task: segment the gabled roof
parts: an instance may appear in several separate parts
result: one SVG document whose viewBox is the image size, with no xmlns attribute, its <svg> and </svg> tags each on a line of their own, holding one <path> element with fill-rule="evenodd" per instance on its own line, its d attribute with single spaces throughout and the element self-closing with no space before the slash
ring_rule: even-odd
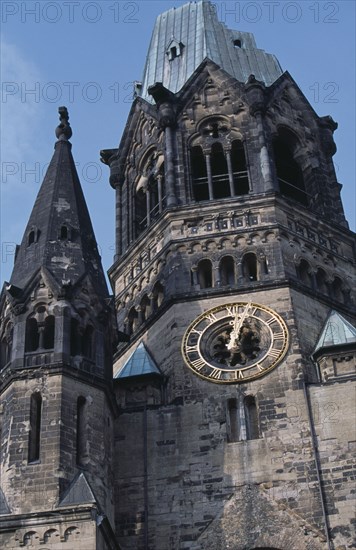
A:
<svg viewBox="0 0 356 550">
<path fill-rule="evenodd" d="M 245 82 L 250 75 L 254 74 L 257 80 L 263 81 L 268 87 L 283 73 L 275 56 L 257 48 L 253 35 L 249 33 L 228 29 L 225 24 L 219 21 L 216 6 L 209 1 L 201 0 L 197 2 L 191 2 L 177 8 L 173 8 L 158 16 L 153 32 L 145 66 L 140 96 L 152 103 L 152 99 L 148 93 L 148 88 L 158 82 L 173 93 L 177 93 L 206 57 L 211 60 L 240 82 Z M 167 48 L 173 38 L 182 46 L 182 53 L 174 58 L 170 57 Z"/>
<path fill-rule="evenodd" d="M 149 354 L 144 344 L 141 342 L 134 351 L 123 366 L 119 372 L 115 375 L 115 379 L 120 379 L 139 376 L 152 375 L 152 374 L 162 376 L 162 374 L 154 361 Z"/>
<path fill-rule="evenodd" d="M 313 355 L 320 350 L 324 348 L 328 348 L 336 346 L 341 346 L 356 343 L 356 328 L 337 312 L 332 309 L 326 321 L 313 353 Z"/>
<path fill-rule="evenodd" d="M 23 289 L 41 268 L 46 268 L 56 282 L 62 287 L 62 284 L 74 286 L 84 275 L 89 275 L 99 296 L 107 297 L 108 293 L 104 275 L 91 221 L 71 151 L 72 146 L 68 139 L 72 132 L 66 133 L 64 128 L 70 128 L 67 118 L 63 118 L 63 108 L 61 108 L 61 123 L 56 130 L 58 140 L 55 144 L 55 150 L 37 197 L 20 246 L 17 252 L 13 272 L 10 280 L 11 284 Z"/>
</svg>

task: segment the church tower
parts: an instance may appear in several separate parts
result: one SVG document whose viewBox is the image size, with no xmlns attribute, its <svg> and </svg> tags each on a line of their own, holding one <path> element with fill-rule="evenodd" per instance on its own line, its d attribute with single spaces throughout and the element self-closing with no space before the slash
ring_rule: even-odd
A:
<svg viewBox="0 0 356 550">
<path fill-rule="evenodd" d="M 0 545 L 3 550 L 24 547 L 49 549 L 90 550 L 118 548 L 113 535 L 114 509 L 112 454 L 115 405 L 112 396 L 111 363 L 114 327 L 111 304 L 89 215 L 72 156 L 70 138 L 72 134 L 66 107 L 59 108 L 60 123 L 56 130 L 57 139 L 54 154 L 39 192 L 21 243 L 18 249 L 10 282 L 4 284 L 1 296 L 1 368 L 0 372 L 1 408 Z"/>
<path fill-rule="evenodd" d="M 136 85 L 136 96 L 118 149 L 102 150 L 102 159 L 110 168 L 110 182 L 116 193 L 116 258 L 109 272 L 115 296 L 120 341 L 114 360 L 114 381 L 119 410 L 115 440 L 116 523 L 118 540 L 125 549 L 175 550 L 268 548 L 290 550 L 346 548 L 353 544 L 354 522 L 351 481 L 353 477 L 355 356 L 354 299 L 355 261 L 353 236 L 345 219 L 332 158 L 336 149 L 332 134 L 338 126 L 329 116 L 318 117 L 289 73 L 282 71 L 275 57 L 258 48 L 251 33 L 232 31 L 219 21 L 212 4 L 204 0 L 171 9 L 157 18 L 142 81 Z"/>
</svg>

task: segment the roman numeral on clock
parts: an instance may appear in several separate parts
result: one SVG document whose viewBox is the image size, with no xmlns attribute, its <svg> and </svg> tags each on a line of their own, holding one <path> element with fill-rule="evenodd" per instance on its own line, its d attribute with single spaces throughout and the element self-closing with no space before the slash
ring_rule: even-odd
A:
<svg viewBox="0 0 356 550">
<path fill-rule="evenodd" d="M 216 379 L 220 379 L 221 377 L 222 371 L 220 369 L 214 368 L 210 374 L 210 378 Z"/>
<path fill-rule="evenodd" d="M 275 349 L 273 348 L 268 351 L 267 356 L 273 358 L 271 359 L 276 359 L 280 356 L 281 350 Z"/>
<path fill-rule="evenodd" d="M 200 358 L 193 361 L 191 361 L 191 364 L 195 370 L 200 371 L 201 371 L 204 366 L 205 366 L 205 362 Z"/>
</svg>

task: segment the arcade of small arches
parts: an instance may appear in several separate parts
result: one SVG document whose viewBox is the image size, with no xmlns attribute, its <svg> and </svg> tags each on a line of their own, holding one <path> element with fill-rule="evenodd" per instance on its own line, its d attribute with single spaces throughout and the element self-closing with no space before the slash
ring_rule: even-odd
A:
<svg viewBox="0 0 356 550">
<path fill-rule="evenodd" d="M 20 547 L 33 547 L 37 544 L 43 545 L 44 544 L 50 544 L 58 542 L 64 543 L 69 542 L 73 539 L 80 535 L 80 531 L 77 526 L 72 525 L 64 529 L 59 530 L 55 528 L 43 529 L 39 532 L 40 531 L 31 530 L 27 531 L 22 535 L 16 537 L 16 541 L 17 541 Z M 47 550 L 44 547 L 43 550 Z"/>
<path fill-rule="evenodd" d="M 347 303 L 350 299 L 350 289 L 348 288 L 340 277 L 328 274 L 321 266 L 314 266 L 305 259 L 303 257 L 296 265 L 296 270 L 299 281 L 313 290 L 325 295 L 333 299 L 342 303 Z"/>
<path fill-rule="evenodd" d="M 196 291 L 231 287 L 245 287 L 260 281 L 266 281 L 269 276 L 268 258 L 262 251 L 255 253 L 248 250 L 237 260 L 233 255 L 227 254 L 222 255 L 219 259 L 214 261 L 210 257 L 203 256 L 191 267 L 190 276 L 190 287 Z M 146 285 L 134 285 L 130 293 L 126 293 L 121 302 L 121 307 L 126 309 L 127 313 L 124 323 L 124 330 L 126 334 L 131 335 L 159 309 L 165 300 L 165 291 L 162 278 L 154 283 L 150 290 Z M 350 291 L 339 276 L 329 277 L 322 267 L 312 269 L 307 260 L 303 259 L 295 267 L 297 280 L 301 283 L 310 287 L 313 291 L 317 291 L 334 300 L 345 304 L 350 298 Z M 159 262 L 159 268 L 163 268 L 165 262 Z M 157 274 L 160 269 L 154 270 Z M 144 289 L 142 294 L 140 288 Z"/>
<path fill-rule="evenodd" d="M 57 319 L 53 312 L 50 312 L 45 305 L 41 304 L 36 306 L 35 311 L 28 316 L 25 323 L 25 336 L 24 351 L 26 357 L 49 351 L 53 351 L 55 347 L 56 337 L 56 327 Z M 76 317 L 72 316 L 68 325 L 65 325 L 68 333 L 69 348 L 69 352 L 72 357 L 81 356 L 93 362 L 95 358 L 95 329 L 94 325 L 90 320 L 86 312 L 81 310 Z M 13 341 L 13 323 L 10 319 L 4 326 L 0 339 L 0 369 L 4 368 L 11 360 L 11 356 Z"/>
</svg>

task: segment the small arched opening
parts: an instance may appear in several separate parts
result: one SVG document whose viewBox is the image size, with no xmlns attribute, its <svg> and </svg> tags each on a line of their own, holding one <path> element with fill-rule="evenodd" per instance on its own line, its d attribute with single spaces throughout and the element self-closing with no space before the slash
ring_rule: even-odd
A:
<svg viewBox="0 0 356 550">
<path fill-rule="evenodd" d="M 329 288 L 327 282 L 327 277 L 325 272 L 322 268 L 318 268 L 316 275 L 316 285 L 318 290 L 324 294 L 328 294 L 329 292 Z"/>
<path fill-rule="evenodd" d="M 208 259 L 202 259 L 198 264 L 197 273 L 198 279 L 198 283 L 201 289 L 212 288 L 213 284 L 212 269 L 212 262 Z"/>
<path fill-rule="evenodd" d="M 144 295 L 140 303 L 141 311 L 141 321 L 144 322 L 147 320 L 151 313 L 151 302 L 147 295 Z"/>
<path fill-rule="evenodd" d="M 138 313 L 135 307 L 132 307 L 129 312 L 128 316 L 128 320 L 127 324 L 128 334 L 131 335 L 134 333 L 137 328 L 138 322 Z"/>
<path fill-rule="evenodd" d="M 233 286 L 235 283 L 235 263 L 233 257 L 229 256 L 226 256 L 221 259 L 219 267 L 220 282 L 221 286 Z"/>
<path fill-rule="evenodd" d="M 312 282 L 311 269 L 309 264 L 306 260 L 302 259 L 300 262 L 297 270 L 298 274 L 298 278 L 299 278 L 301 282 L 310 287 L 312 287 Z"/>
<path fill-rule="evenodd" d="M 157 282 L 154 286 L 152 292 L 152 310 L 155 311 L 160 307 L 163 301 L 164 297 L 164 289 L 161 283 Z"/>
<path fill-rule="evenodd" d="M 243 277 L 246 282 L 252 282 L 258 280 L 257 257 L 254 253 L 248 253 L 244 255 L 242 262 L 242 271 Z"/>
</svg>

